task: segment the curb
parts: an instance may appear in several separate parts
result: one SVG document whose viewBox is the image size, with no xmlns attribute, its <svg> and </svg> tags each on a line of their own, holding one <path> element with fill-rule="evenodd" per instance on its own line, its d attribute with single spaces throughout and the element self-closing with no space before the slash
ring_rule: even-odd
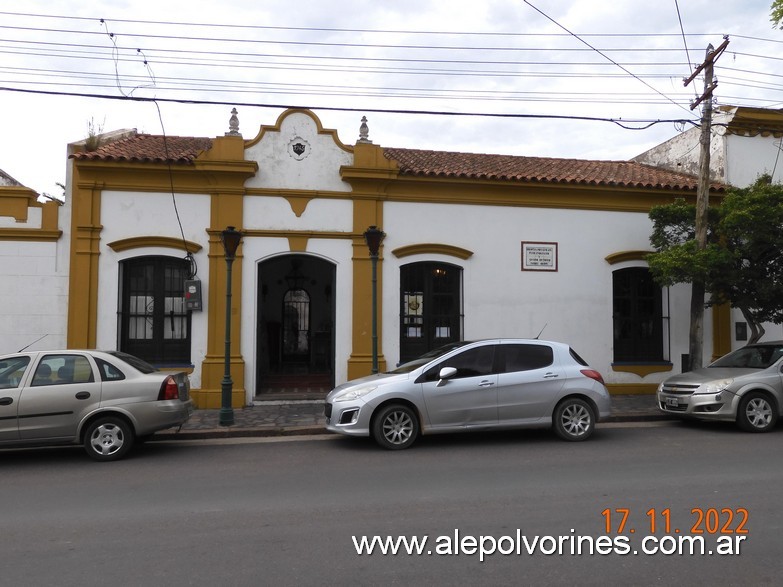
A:
<svg viewBox="0 0 783 587">
<path fill-rule="evenodd" d="M 265 426 L 253 427 L 231 426 L 223 428 L 186 429 L 177 432 L 160 432 L 153 435 L 149 442 L 166 440 L 171 441 L 237 438 L 307 436 L 329 434 L 324 425 L 318 426 Z M 678 418 L 664 414 L 640 414 L 638 415 L 623 415 L 611 416 L 600 423 L 618 423 L 664 421 L 673 421 Z"/>
<path fill-rule="evenodd" d="M 269 426 L 252 428 L 231 426 L 230 427 L 220 428 L 182 430 L 178 432 L 160 432 L 153 435 L 150 441 L 163 440 L 193 440 L 250 437 L 275 437 L 298 436 L 319 435 L 328 433 L 323 426 L 316 427 L 308 426 Z"/>
</svg>

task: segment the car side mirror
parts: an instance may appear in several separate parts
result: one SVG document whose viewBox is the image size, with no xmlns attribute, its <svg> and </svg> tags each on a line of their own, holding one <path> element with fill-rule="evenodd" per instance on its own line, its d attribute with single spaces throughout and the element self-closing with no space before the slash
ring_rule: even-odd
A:
<svg viewBox="0 0 783 587">
<path fill-rule="evenodd" d="M 442 385 L 449 379 L 455 376 L 457 372 L 457 369 L 453 367 L 443 367 L 439 372 L 439 377 L 438 386 Z"/>
</svg>

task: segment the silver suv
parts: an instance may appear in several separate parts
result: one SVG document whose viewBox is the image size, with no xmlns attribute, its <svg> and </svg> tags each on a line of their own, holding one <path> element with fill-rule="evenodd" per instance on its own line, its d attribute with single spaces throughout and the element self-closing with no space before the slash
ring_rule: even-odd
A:
<svg viewBox="0 0 783 587">
<path fill-rule="evenodd" d="M 657 396 L 659 408 L 666 413 L 703 420 L 734 421 L 744 430 L 754 432 L 767 432 L 775 426 L 783 410 L 783 340 L 749 345 L 728 354 L 704 368 L 670 377 L 659 386 Z"/>
</svg>

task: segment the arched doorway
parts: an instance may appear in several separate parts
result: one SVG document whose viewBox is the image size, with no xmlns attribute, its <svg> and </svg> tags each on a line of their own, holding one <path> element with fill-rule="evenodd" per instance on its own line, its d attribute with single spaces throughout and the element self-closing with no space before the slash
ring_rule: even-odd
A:
<svg viewBox="0 0 783 587">
<path fill-rule="evenodd" d="M 258 278 L 256 362 L 256 382 L 255 397 L 262 399 L 271 397 L 325 395 L 334 385 L 334 320 L 335 308 L 333 296 L 335 275 L 335 265 L 317 257 L 300 254 L 281 255 L 258 264 Z"/>
</svg>

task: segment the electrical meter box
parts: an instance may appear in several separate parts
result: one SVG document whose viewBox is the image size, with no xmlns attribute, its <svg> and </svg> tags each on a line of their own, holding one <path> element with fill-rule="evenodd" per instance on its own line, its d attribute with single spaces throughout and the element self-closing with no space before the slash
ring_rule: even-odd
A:
<svg viewBox="0 0 783 587">
<path fill-rule="evenodd" d="M 185 280 L 185 304 L 187 310 L 202 310 L 202 293 L 200 280 Z"/>
</svg>

